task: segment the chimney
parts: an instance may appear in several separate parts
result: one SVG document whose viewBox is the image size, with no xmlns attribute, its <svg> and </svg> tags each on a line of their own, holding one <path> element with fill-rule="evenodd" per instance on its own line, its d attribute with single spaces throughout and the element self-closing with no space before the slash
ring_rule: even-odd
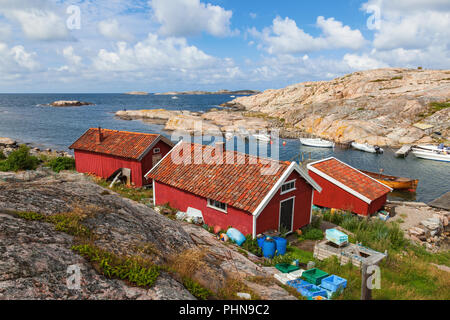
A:
<svg viewBox="0 0 450 320">
<path fill-rule="evenodd" d="M 103 135 L 101 129 L 101 127 L 98 127 L 98 133 L 96 138 L 96 142 L 97 144 L 101 144 L 101 143 L 103 140 Z"/>
</svg>

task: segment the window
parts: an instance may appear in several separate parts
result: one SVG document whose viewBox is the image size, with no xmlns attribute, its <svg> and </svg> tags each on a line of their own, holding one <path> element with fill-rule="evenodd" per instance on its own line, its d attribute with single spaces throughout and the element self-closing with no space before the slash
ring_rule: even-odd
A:
<svg viewBox="0 0 450 320">
<path fill-rule="evenodd" d="M 160 149 L 161 148 L 154 148 L 153 153 L 155 154 L 159 154 L 161 152 Z"/>
<path fill-rule="evenodd" d="M 290 192 L 294 190 L 296 190 L 295 185 L 296 180 L 291 180 L 293 181 L 286 182 L 286 183 L 282 185 L 281 190 L 281 194 L 284 194 Z"/>
<path fill-rule="evenodd" d="M 208 207 L 214 208 L 215 209 L 226 213 L 227 211 L 227 204 L 217 201 L 216 200 L 208 199 Z"/>
</svg>

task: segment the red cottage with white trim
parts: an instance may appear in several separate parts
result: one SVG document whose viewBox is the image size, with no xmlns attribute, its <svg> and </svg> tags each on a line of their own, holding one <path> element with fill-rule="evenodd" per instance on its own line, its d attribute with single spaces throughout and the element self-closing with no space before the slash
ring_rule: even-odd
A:
<svg viewBox="0 0 450 320">
<path fill-rule="evenodd" d="M 223 150 L 223 146 L 214 147 L 188 143 L 180 142 L 172 150 L 161 162 L 145 176 L 149 179 L 153 179 L 154 205 L 163 205 L 168 203 L 173 207 L 184 212 L 190 207 L 201 211 L 206 224 L 213 226 L 219 225 L 223 230 L 231 226 L 239 230 L 246 235 L 250 234 L 254 237 L 269 230 L 278 230 L 283 227 L 291 232 L 309 224 L 311 220 L 312 197 L 314 188 L 320 193 L 321 188 L 295 162 L 281 162 L 267 159 L 263 159 L 241 153 Z M 268 167 L 275 168 L 268 172 Z M 204 161 L 209 158 L 215 161 Z"/>
<path fill-rule="evenodd" d="M 309 175 L 322 187 L 323 191 L 320 193 L 314 193 L 314 204 L 322 207 L 338 209 L 349 211 L 364 216 L 368 216 L 377 212 L 386 204 L 388 194 L 392 189 L 347 164 L 333 157 L 308 164 Z"/>
<path fill-rule="evenodd" d="M 121 169 L 131 169 L 131 183 L 137 187 L 141 187 L 152 182 L 145 179 L 144 174 L 147 172 L 165 156 L 172 148 L 174 144 L 168 139 L 161 135 L 130 132 L 104 129 L 100 128 L 90 128 L 75 142 L 69 148 L 74 150 L 76 165 L 76 171 L 84 173 L 89 173 L 105 179 L 109 178 Z"/>
</svg>

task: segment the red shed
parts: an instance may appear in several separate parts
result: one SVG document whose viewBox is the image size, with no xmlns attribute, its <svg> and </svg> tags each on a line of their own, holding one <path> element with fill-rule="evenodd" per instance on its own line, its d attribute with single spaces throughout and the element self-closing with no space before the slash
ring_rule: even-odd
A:
<svg viewBox="0 0 450 320">
<path fill-rule="evenodd" d="M 90 128 L 75 142 L 69 148 L 74 150 L 76 165 L 76 171 L 84 173 L 89 173 L 107 179 L 121 169 L 131 169 L 131 183 L 139 188 L 150 183 L 143 176 L 170 151 L 174 144 L 168 139 L 161 135 L 130 132 L 104 129 L 100 128 Z"/>
<path fill-rule="evenodd" d="M 321 188 L 311 177 L 294 162 L 282 162 L 260 158 L 237 152 L 223 150 L 221 146 L 216 147 L 180 142 L 164 159 L 145 176 L 149 179 L 153 179 L 154 205 L 168 204 L 173 207 L 185 212 L 190 207 L 201 211 L 206 224 L 213 226 L 219 225 L 223 230 L 230 226 L 239 230 L 245 235 L 250 234 L 254 236 L 269 230 L 278 230 L 282 227 L 292 232 L 310 223 L 312 203 L 313 188 L 320 192 Z M 269 172 L 265 171 L 268 167 L 275 168 Z M 213 157 L 214 161 L 207 161 Z"/>
<path fill-rule="evenodd" d="M 385 205 L 388 193 L 392 191 L 392 189 L 347 164 L 333 157 L 308 164 L 307 168 L 311 177 L 322 187 L 323 191 L 320 193 L 315 193 L 313 201 L 315 205 L 323 207 L 339 209 L 349 211 L 364 216 L 368 216 L 377 212 Z"/>
</svg>

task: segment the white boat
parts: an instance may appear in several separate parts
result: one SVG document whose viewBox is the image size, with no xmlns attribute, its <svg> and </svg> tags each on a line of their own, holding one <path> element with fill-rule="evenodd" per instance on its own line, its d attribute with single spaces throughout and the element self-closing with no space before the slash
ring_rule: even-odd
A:
<svg viewBox="0 0 450 320">
<path fill-rule="evenodd" d="M 444 151 L 431 151 L 418 148 L 412 148 L 412 153 L 418 158 L 437 161 L 450 162 L 450 152 Z"/>
<path fill-rule="evenodd" d="M 431 151 L 445 151 L 449 152 L 450 151 L 450 147 L 445 146 L 445 145 L 442 144 L 438 146 L 432 145 L 418 145 L 417 148 L 419 149 L 423 149 Z"/>
<path fill-rule="evenodd" d="M 232 133 L 228 132 L 226 132 L 225 135 L 226 140 L 230 140 L 234 138 L 234 135 Z"/>
<path fill-rule="evenodd" d="M 176 96 L 172 97 L 173 101 L 174 100 L 180 99 Z"/>
<path fill-rule="evenodd" d="M 351 146 L 355 149 L 366 152 L 380 154 L 384 153 L 384 151 L 381 147 L 377 146 L 373 146 L 366 143 L 362 144 L 354 142 L 352 142 Z"/>
<path fill-rule="evenodd" d="M 335 143 L 327 140 L 321 139 L 320 139 L 300 138 L 300 143 L 301 141 L 302 145 L 313 147 L 324 148 L 333 148 L 335 145 Z"/>
<path fill-rule="evenodd" d="M 232 98 L 236 98 L 236 96 L 232 95 L 233 96 L 229 96 Z"/>
<path fill-rule="evenodd" d="M 258 140 L 262 141 L 269 142 L 271 141 L 271 137 L 269 135 L 265 134 L 253 134 L 252 136 Z"/>
</svg>

